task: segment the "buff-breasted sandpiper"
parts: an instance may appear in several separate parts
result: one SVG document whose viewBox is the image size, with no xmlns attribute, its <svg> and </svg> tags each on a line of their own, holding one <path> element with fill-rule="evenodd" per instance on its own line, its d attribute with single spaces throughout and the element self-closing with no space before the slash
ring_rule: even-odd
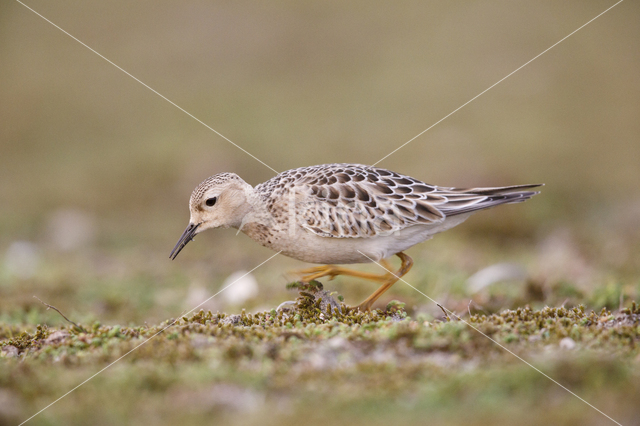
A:
<svg viewBox="0 0 640 426">
<path fill-rule="evenodd" d="M 461 223 L 476 211 L 503 204 L 522 202 L 539 193 L 531 190 L 539 184 L 486 188 L 455 188 L 434 186 L 395 172 L 371 166 L 352 164 L 328 164 L 295 169 L 283 172 L 254 188 L 234 173 L 219 173 L 207 179 L 195 188 L 189 201 L 190 223 L 169 256 L 173 259 L 195 235 L 209 228 L 230 227 L 238 229 L 264 246 L 301 261 L 324 265 L 299 271 L 304 282 L 326 276 L 349 275 L 381 282 L 382 286 L 357 307 L 362 310 L 369 310 L 374 302 L 412 267 L 413 261 L 403 251 Z M 381 262 L 390 270 L 385 260 L 395 254 L 403 261 L 397 272 L 380 275 L 356 271 L 336 266 L 342 264 Z"/>
</svg>

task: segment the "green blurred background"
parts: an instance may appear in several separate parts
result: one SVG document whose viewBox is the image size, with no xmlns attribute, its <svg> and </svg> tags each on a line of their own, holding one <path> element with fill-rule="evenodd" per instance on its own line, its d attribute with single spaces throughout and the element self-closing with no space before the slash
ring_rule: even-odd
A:
<svg viewBox="0 0 640 426">
<path fill-rule="evenodd" d="M 98 2 L 30 0 L 28 5 L 278 171 L 332 161 L 372 164 L 612 5 L 613 1 L 359 2 Z M 273 253 L 233 230 L 210 231 L 198 237 L 173 263 L 167 256 L 188 222 L 188 196 L 198 183 L 215 172 L 234 171 L 254 185 L 269 179 L 274 173 L 15 1 L 0 5 L 0 320 L 27 323 L 59 321 L 31 298 L 36 295 L 82 321 L 99 319 L 108 323 L 153 322 L 177 315 L 213 294 L 232 273 L 253 268 Z M 432 296 L 451 302 L 477 296 L 477 304 L 495 302 L 495 309 L 525 302 L 527 284 L 540 294 L 533 303 L 558 305 L 569 298 L 602 306 L 638 296 L 640 284 L 640 72 L 640 5 L 624 2 L 388 158 L 379 165 L 442 186 L 482 186 L 545 182 L 543 193 L 527 203 L 481 213 L 458 228 L 410 250 L 417 264 L 407 279 Z M 268 309 L 295 295 L 285 293 L 286 271 L 307 265 L 280 256 L 254 272 L 259 288 L 241 302 L 216 298 L 206 306 L 214 310 Z M 467 278 L 488 265 L 505 262 L 519 266 L 527 276 L 504 290 L 517 292 L 510 300 L 470 294 Z M 336 279 L 335 287 L 353 304 L 371 292 L 372 284 Z M 430 303 L 411 289 L 397 285 L 380 304 L 397 297 L 410 302 L 413 310 Z"/>
</svg>

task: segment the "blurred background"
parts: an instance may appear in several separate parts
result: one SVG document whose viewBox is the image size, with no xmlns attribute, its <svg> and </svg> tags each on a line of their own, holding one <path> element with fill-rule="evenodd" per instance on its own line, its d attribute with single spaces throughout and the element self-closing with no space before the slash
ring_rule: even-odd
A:
<svg viewBox="0 0 640 426">
<path fill-rule="evenodd" d="M 30 1 L 28 5 L 278 171 L 332 161 L 372 164 L 612 5 L 612 1 L 366 2 L 130 2 Z M 254 186 L 274 176 L 270 170 L 15 1 L 0 7 L 0 320 L 15 323 L 60 322 L 31 296 L 37 296 L 79 321 L 101 320 L 106 323 L 153 323 L 181 314 L 273 254 L 232 229 L 204 232 L 172 262 L 167 256 L 188 222 L 188 200 L 193 187 L 212 174 L 232 170 Z M 615 306 L 640 294 L 640 95 L 639 4 L 624 2 L 380 163 L 384 167 L 442 186 L 489 186 L 545 182 L 543 193 L 529 202 L 480 213 L 461 226 L 409 250 L 417 264 L 406 280 L 450 307 L 465 312 L 470 298 L 477 308 L 488 312 L 524 304 L 552 305 L 584 303 L 592 307 Z M 297 295 L 286 292 L 287 271 L 309 266 L 280 255 L 204 307 L 222 311 L 270 309 Z M 391 298 L 406 301 L 410 311 L 432 312 L 428 300 L 399 283 L 378 302 L 383 307 Z M 339 278 L 329 286 L 356 304 L 373 290 L 374 284 Z"/>
</svg>

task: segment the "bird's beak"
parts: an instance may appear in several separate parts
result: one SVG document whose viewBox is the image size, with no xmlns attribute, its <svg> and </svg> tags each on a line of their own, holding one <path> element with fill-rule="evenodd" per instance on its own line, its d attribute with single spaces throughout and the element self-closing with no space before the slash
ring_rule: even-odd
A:
<svg viewBox="0 0 640 426">
<path fill-rule="evenodd" d="M 201 225 L 201 223 L 195 224 L 190 223 L 186 229 L 183 233 L 170 255 L 170 259 L 174 260 L 182 249 L 186 246 L 187 243 L 193 239 L 196 233 L 197 228 Z"/>
</svg>

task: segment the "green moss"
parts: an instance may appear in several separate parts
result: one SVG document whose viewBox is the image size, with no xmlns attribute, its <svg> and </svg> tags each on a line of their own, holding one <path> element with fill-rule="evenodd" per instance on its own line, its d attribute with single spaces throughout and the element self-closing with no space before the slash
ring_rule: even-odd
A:
<svg viewBox="0 0 640 426">
<path fill-rule="evenodd" d="M 188 385 L 197 389 L 211 383 L 227 383 L 271 395 L 302 395 L 312 389 L 315 396 L 338 395 L 357 404 L 380 395 L 423 395 L 427 407 L 434 401 L 452 405 L 468 394 L 480 399 L 493 398 L 499 406 L 517 389 L 544 389 L 550 392 L 556 385 L 524 365 L 487 336 L 526 359 L 537 359 L 555 351 L 565 351 L 560 360 L 586 357 L 602 371 L 591 371 L 587 361 L 568 362 L 565 368 L 542 366 L 578 389 L 600 389 L 607 380 L 614 380 L 627 393 L 640 395 L 640 391 L 630 386 L 626 367 L 613 368 L 601 358 L 615 352 L 617 360 L 637 360 L 640 337 L 640 311 L 635 303 L 617 314 L 604 308 L 598 312 L 582 307 L 549 307 L 534 309 L 528 306 L 488 315 L 478 314 L 461 319 L 451 316 L 450 321 L 426 320 L 424 315 L 415 320 L 408 316 L 403 303 L 390 303 L 385 310 L 358 312 L 341 303 L 334 307 L 324 299 L 330 295 L 318 287 L 301 289 L 294 305 L 278 310 L 232 314 L 200 310 L 192 315 L 150 326 L 107 326 L 94 322 L 87 332 L 78 332 L 69 326 L 56 331 L 42 325 L 1 341 L 3 352 L 7 360 L 0 359 L 0 387 L 15 389 L 22 395 L 42 396 L 45 388 L 55 395 L 68 387 L 45 382 L 43 372 L 53 368 L 56 378 L 73 371 L 84 372 L 85 378 L 129 352 L 117 365 L 126 372 L 141 371 L 126 379 L 133 390 L 149 392 L 175 392 L 182 382 L 175 377 L 186 371 L 194 371 Z M 27 387 L 25 368 L 35 371 L 35 388 Z M 570 351 L 561 340 L 570 337 L 579 350 Z M 506 372 L 514 366 L 525 368 L 510 379 Z M 20 364 L 12 363 L 10 354 L 18 351 Z M 12 373 L 13 366 L 20 365 L 20 373 Z M 483 379 L 486 386 L 474 390 Z M 424 388 L 430 383 L 439 390 Z M 122 389 L 120 383 L 110 389 Z"/>
<path fill-rule="evenodd" d="M 26 331 L 22 332 L 16 337 L 0 342 L 1 346 L 12 346 L 18 349 L 19 353 L 29 349 L 36 349 L 40 347 L 45 339 L 50 333 L 46 325 L 37 325 L 35 332 L 32 334 Z"/>
<path fill-rule="evenodd" d="M 516 344 L 534 348 L 557 343 L 568 336 L 579 344 L 594 349 L 615 346 L 621 350 L 633 351 L 637 348 L 640 314 L 636 303 L 616 315 L 604 308 L 598 313 L 585 310 L 583 306 L 570 308 L 560 307 L 535 310 L 528 306 L 491 315 L 480 314 L 472 315 L 466 320 L 471 327 L 460 321 L 415 321 L 408 316 L 402 303 L 396 302 L 389 303 L 386 310 L 362 312 L 350 308 L 343 304 L 334 306 L 322 298 L 328 295 L 318 287 L 301 289 L 295 305 L 279 310 L 249 313 L 244 310 L 239 314 L 214 313 L 202 310 L 192 315 L 150 327 L 103 326 L 94 322 L 90 332 L 79 332 L 68 327 L 63 339 L 46 340 L 52 334 L 46 326 L 38 326 L 34 333 L 25 332 L 1 342 L 2 346 L 13 346 L 22 354 L 28 349 L 28 357 L 46 359 L 55 355 L 48 348 L 58 348 L 55 357 L 73 358 L 83 362 L 113 358 L 151 338 L 150 344 L 171 359 L 189 358 L 202 349 L 209 350 L 213 344 L 223 352 L 223 359 L 234 360 L 252 357 L 256 353 L 282 350 L 259 348 L 268 344 L 289 348 L 293 340 L 307 342 L 327 340 L 339 337 L 347 342 L 366 342 L 375 346 L 400 340 L 417 352 L 434 351 L 450 351 L 467 358 L 502 351 L 487 336 L 509 345 Z M 140 349 L 135 357 L 144 358 L 147 351 Z M 153 358 L 161 362 L 164 358 L 155 353 Z"/>
<path fill-rule="evenodd" d="M 349 401 L 357 414 L 369 419 L 365 406 L 373 412 L 390 408 L 385 398 L 416 402 L 411 407 L 394 413 L 416 412 L 416 407 L 430 407 L 432 417 L 450 410 L 454 413 L 461 402 L 477 411 L 509 405 L 518 393 L 527 403 L 545 404 L 544 394 L 552 394 L 568 407 L 572 400 L 563 398 L 562 390 L 465 323 L 451 316 L 451 321 L 434 320 L 428 315 L 409 316 L 401 303 L 391 303 L 386 308 L 364 313 L 352 311 L 342 303 L 327 313 L 325 289 L 300 289 L 296 303 L 278 311 L 226 313 L 205 311 L 149 326 L 109 326 L 94 322 L 84 334 L 63 326 L 66 335 L 56 340 L 53 328 L 14 330 L 14 337 L 1 340 L 4 348 L 18 343 L 19 358 L 12 358 L 7 350 L 0 358 L 0 389 L 10 389 L 26 400 L 51 401 L 128 352 L 115 368 L 100 375 L 83 389 L 95 398 L 108 400 L 118 394 L 118 406 L 125 407 L 128 414 L 153 400 L 154 410 L 166 416 L 165 405 L 174 405 L 187 393 L 189 401 L 215 393 L 218 385 L 225 395 L 231 385 L 239 401 L 253 393 L 266 396 L 266 404 L 277 406 L 279 397 L 293 402 L 290 409 L 297 413 L 306 396 L 335 410 L 344 405 L 335 401 Z M 527 306 L 492 314 L 463 315 L 463 320 L 544 371 L 572 386 L 571 390 L 597 401 L 601 390 L 616 396 L 640 396 L 634 384 L 633 364 L 639 352 L 640 313 L 636 304 L 620 312 L 587 310 L 583 306 L 534 308 Z M 567 350 L 560 342 L 568 336 L 576 343 L 576 350 Z M 205 406 L 205 413 L 225 411 L 224 405 Z"/>
</svg>

